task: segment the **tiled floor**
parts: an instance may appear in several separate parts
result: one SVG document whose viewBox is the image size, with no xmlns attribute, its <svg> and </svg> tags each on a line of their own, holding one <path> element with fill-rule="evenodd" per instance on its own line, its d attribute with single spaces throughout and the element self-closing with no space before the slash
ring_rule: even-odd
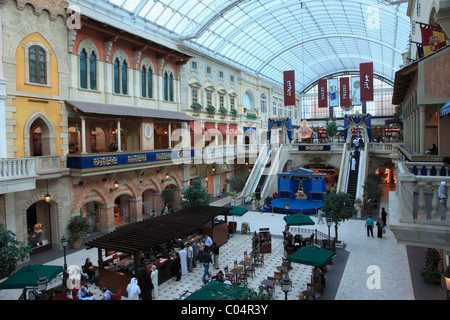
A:
<svg viewBox="0 0 450 320">
<path fill-rule="evenodd" d="M 338 230 L 338 238 L 346 244 L 345 252 L 348 257 L 339 273 L 332 273 L 333 269 L 337 271 L 338 266 L 331 266 L 329 276 L 334 276 L 335 288 L 328 288 L 324 290 L 333 291 L 331 299 L 340 300 L 414 300 L 414 294 L 407 252 L 405 245 L 398 244 L 392 233 L 388 228 L 382 239 L 367 237 L 364 225 L 364 219 L 350 219 L 340 224 Z M 237 234 L 232 236 L 227 243 L 220 248 L 220 267 L 232 267 L 234 260 L 242 261 L 244 257 L 244 250 L 250 252 L 252 244 L 251 235 L 260 228 L 270 228 L 272 235 L 272 252 L 265 255 L 265 266 L 256 268 L 256 277 L 249 278 L 248 285 L 252 288 L 257 289 L 263 279 L 272 276 L 277 266 L 281 265 L 283 253 L 282 244 L 282 235 L 285 225 L 282 214 L 262 213 L 250 211 L 241 217 L 232 217 L 228 219 L 236 221 L 239 234 L 243 222 L 248 222 L 250 230 L 249 235 Z M 182 277 L 181 281 L 170 280 L 159 286 L 159 295 L 156 300 L 172 300 L 177 299 L 186 291 L 193 292 L 201 288 L 202 284 L 203 267 L 198 266 L 192 272 Z M 290 272 L 290 277 L 293 282 L 293 289 L 288 295 L 288 299 L 297 300 L 300 293 L 306 289 L 306 284 L 310 279 L 312 268 L 306 265 L 292 264 L 293 268 Z M 80 250 L 68 255 L 67 260 L 68 265 L 74 264 L 82 265 L 88 256 L 93 262 L 97 260 L 97 250 Z M 16 300 L 21 295 L 21 290 L 0 290 L 0 300 Z M 328 234 L 328 229 L 325 223 L 319 223 L 316 216 L 311 216 L 316 223 L 314 226 L 303 226 Z M 275 300 L 284 300 L 284 294 L 278 285 L 275 291 Z M 94 299 L 101 299 L 100 287 L 90 287 L 94 293 Z M 229 198 L 224 198 L 216 201 L 211 205 L 229 205 Z M 47 263 L 51 265 L 63 265 L 63 258 L 58 258 Z M 379 205 L 395 211 L 395 206 L 389 208 L 386 196 Z M 213 275 L 218 272 L 211 266 L 210 271 Z M 334 237 L 334 227 L 330 233 Z"/>
</svg>

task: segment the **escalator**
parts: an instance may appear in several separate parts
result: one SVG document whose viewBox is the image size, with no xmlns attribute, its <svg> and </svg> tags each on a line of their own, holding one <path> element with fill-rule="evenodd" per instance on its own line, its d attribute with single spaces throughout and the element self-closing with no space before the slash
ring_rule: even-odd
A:
<svg viewBox="0 0 450 320">
<path fill-rule="evenodd" d="M 357 190 L 358 184 L 359 168 L 360 156 L 360 152 L 355 150 L 355 154 L 354 152 L 356 163 L 355 170 L 350 170 L 347 187 L 347 193 L 351 195 L 351 199 L 354 200 L 356 199 Z M 351 166 L 351 159 L 350 161 L 350 168 Z"/>
</svg>

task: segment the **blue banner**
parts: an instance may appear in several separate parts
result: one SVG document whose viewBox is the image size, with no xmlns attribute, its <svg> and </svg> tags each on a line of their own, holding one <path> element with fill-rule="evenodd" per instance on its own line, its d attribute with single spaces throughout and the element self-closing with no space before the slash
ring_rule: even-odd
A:
<svg viewBox="0 0 450 320">
<path fill-rule="evenodd" d="M 330 79 L 329 82 L 329 106 L 332 107 L 338 107 L 339 105 L 338 83 L 338 79 Z"/>
<path fill-rule="evenodd" d="M 357 105 L 361 105 L 360 96 L 360 78 L 358 77 L 352 77 L 351 80 L 351 85 L 352 89 L 351 94 L 351 101 L 353 106 Z"/>
</svg>

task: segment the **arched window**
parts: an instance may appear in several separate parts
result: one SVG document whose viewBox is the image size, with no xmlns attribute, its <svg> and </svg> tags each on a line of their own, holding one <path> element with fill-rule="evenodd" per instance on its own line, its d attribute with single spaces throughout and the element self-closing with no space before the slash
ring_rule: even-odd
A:
<svg viewBox="0 0 450 320">
<path fill-rule="evenodd" d="M 121 82 L 122 88 L 122 94 L 127 94 L 127 64 L 124 60 L 122 63 L 122 84 Z"/>
<path fill-rule="evenodd" d="M 46 54 L 45 50 L 41 47 L 37 45 L 34 45 L 29 48 L 29 64 L 30 82 L 42 84 L 47 84 L 47 77 Z"/>
<path fill-rule="evenodd" d="M 119 60 L 117 57 L 116 60 L 114 62 L 114 92 L 118 94 L 120 94 L 120 65 Z"/>
<path fill-rule="evenodd" d="M 260 97 L 260 110 L 262 114 L 266 114 L 267 112 L 267 99 L 265 93 L 262 93 Z"/>
<path fill-rule="evenodd" d="M 87 89 L 87 57 L 85 49 L 83 49 L 80 53 L 80 87 L 84 89 Z"/>
<path fill-rule="evenodd" d="M 171 73 L 169 77 L 169 101 L 173 102 L 174 101 L 173 86 L 173 74 Z"/>
<path fill-rule="evenodd" d="M 147 77 L 147 71 L 145 66 L 143 66 L 141 70 L 141 93 L 142 97 L 147 97 L 146 85 Z"/>
<path fill-rule="evenodd" d="M 97 90 L 96 81 L 96 56 L 95 52 L 91 52 L 89 59 L 89 75 L 90 89 L 93 90 Z"/>
<path fill-rule="evenodd" d="M 150 68 L 148 69 L 147 78 L 147 92 L 148 98 L 152 98 L 154 96 L 152 95 L 153 89 L 153 85 L 152 78 L 153 74 L 152 73 L 152 69 Z"/>
<path fill-rule="evenodd" d="M 166 71 L 164 74 L 164 100 L 167 101 L 168 99 L 168 74 Z"/>
<path fill-rule="evenodd" d="M 127 65 L 127 61 L 124 59 L 121 61 L 118 56 L 114 61 L 114 67 L 113 65 L 114 73 L 114 93 L 118 94 L 122 94 L 126 95 L 128 86 L 127 79 L 127 71 L 128 67 Z"/>
</svg>

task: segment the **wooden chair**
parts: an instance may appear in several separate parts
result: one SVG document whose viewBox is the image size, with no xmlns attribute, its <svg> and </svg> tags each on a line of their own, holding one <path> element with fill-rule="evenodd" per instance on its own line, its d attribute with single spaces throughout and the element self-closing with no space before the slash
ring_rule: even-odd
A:
<svg viewBox="0 0 450 320">
<path fill-rule="evenodd" d="M 275 271 L 274 274 L 274 278 L 275 278 L 277 283 L 279 283 L 279 280 L 282 280 L 282 273 L 280 272 Z"/>
<path fill-rule="evenodd" d="M 254 264 L 250 261 L 250 266 L 249 266 L 246 268 L 247 274 L 251 276 L 253 278 L 255 275 L 256 277 L 256 272 Z"/>
<path fill-rule="evenodd" d="M 238 279 L 239 283 L 244 282 L 247 284 L 247 273 L 245 272 L 241 272 L 239 276 L 238 275 Z"/>
<path fill-rule="evenodd" d="M 229 276 L 233 277 L 233 275 L 229 272 L 229 268 L 228 267 L 224 267 L 224 273 L 225 277 L 231 277 Z"/>
<path fill-rule="evenodd" d="M 283 270 L 282 273 L 289 275 L 290 265 L 290 263 L 283 262 L 282 265 L 283 266 L 287 267 L 286 268 L 286 270 Z"/>
<path fill-rule="evenodd" d="M 269 290 L 268 294 L 272 296 L 273 296 L 274 292 L 275 294 L 275 289 L 277 280 L 273 277 L 268 276 L 267 279 L 270 280 L 274 281 L 274 285 L 270 286 L 267 286 L 267 287 Z"/>
<path fill-rule="evenodd" d="M 252 257 L 248 255 L 247 251 L 244 251 L 244 260 L 247 261 L 251 261 L 252 259 Z"/>
<path fill-rule="evenodd" d="M 264 254 L 260 254 L 260 257 L 256 259 L 256 264 L 258 267 L 258 265 L 263 267 L 264 265 Z"/>
<path fill-rule="evenodd" d="M 234 262 L 234 268 L 238 268 L 242 270 L 243 270 L 243 266 L 240 266 L 237 261 L 236 259 Z"/>
</svg>

